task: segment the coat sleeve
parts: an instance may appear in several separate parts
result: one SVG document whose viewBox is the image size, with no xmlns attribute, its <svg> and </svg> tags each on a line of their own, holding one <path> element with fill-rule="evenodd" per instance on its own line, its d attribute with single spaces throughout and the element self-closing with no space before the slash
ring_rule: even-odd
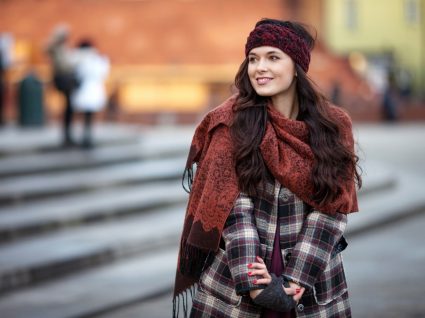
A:
<svg viewBox="0 0 425 318">
<path fill-rule="evenodd" d="M 255 277 L 248 276 L 249 269 L 247 265 L 256 261 L 256 256 L 260 256 L 260 250 L 261 246 L 253 214 L 253 204 L 251 198 L 241 193 L 236 200 L 235 204 L 226 221 L 225 227 L 222 234 L 225 244 L 226 255 L 232 278 L 235 284 L 235 290 L 238 295 L 243 295 L 247 293 L 251 290 L 263 288 L 265 286 L 253 284 Z"/>
<path fill-rule="evenodd" d="M 323 272 L 327 266 L 331 257 L 333 250 L 341 238 L 345 229 L 347 222 L 347 215 L 339 213 L 332 215 L 328 215 L 317 211 L 313 211 L 307 215 L 300 233 L 297 239 L 297 242 L 293 249 L 289 260 L 283 271 L 283 276 L 290 280 L 298 283 L 307 288 L 312 288 L 315 282 Z"/>
</svg>

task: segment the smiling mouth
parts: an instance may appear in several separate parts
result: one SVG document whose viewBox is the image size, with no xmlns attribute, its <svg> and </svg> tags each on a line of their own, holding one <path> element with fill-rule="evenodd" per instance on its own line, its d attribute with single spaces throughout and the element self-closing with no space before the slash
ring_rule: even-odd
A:
<svg viewBox="0 0 425 318">
<path fill-rule="evenodd" d="M 272 80 L 272 78 L 264 77 L 260 77 L 262 78 L 257 78 L 256 80 L 259 86 L 260 85 L 264 85 L 268 83 Z"/>
</svg>

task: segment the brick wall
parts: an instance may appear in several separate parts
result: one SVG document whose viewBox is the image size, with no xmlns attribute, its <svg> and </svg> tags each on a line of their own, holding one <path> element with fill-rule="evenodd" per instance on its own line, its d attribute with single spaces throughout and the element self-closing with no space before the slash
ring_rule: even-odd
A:
<svg viewBox="0 0 425 318">
<path fill-rule="evenodd" d="M 315 27 L 319 33 L 319 41 L 322 36 L 322 1 L 315 0 L 114 0 L 0 0 L 0 31 L 11 31 L 16 39 L 18 62 L 12 82 L 24 72 L 28 63 L 37 65 L 42 77 L 47 80 L 49 76 L 48 68 L 39 65 L 48 63 L 43 49 L 53 28 L 60 23 L 69 24 L 72 34 L 70 42 L 74 44 L 82 37 L 91 37 L 101 51 L 110 57 L 113 67 L 109 87 L 120 84 L 122 102 L 128 106 L 126 110 L 136 110 L 166 109 L 162 103 L 138 106 L 138 100 L 131 100 L 144 85 L 156 85 L 159 96 L 170 87 L 178 88 L 174 86 L 179 79 L 184 79 L 186 87 L 206 84 L 206 89 L 199 88 L 208 94 L 198 99 L 201 105 L 190 107 L 191 111 L 199 110 L 221 99 L 227 94 L 235 72 L 243 57 L 245 39 L 256 21 L 264 17 L 301 20 Z M 359 105 L 365 105 L 365 98 L 369 93 L 363 82 L 351 72 L 346 59 L 333 56 L 319 43 L 313 54 L 310 75 L 327 95 L 335 81 L 343 83 L 342 94 L 349 108 L 359 109 Z M 54 113 L 60 112 L 60 101 L 50 88 L 47 98 L 50 110 Z M 174 111 L 172 106 L 166 111 Z M 176 105 L 185 104 L 180 101 Z"/>
</svg>

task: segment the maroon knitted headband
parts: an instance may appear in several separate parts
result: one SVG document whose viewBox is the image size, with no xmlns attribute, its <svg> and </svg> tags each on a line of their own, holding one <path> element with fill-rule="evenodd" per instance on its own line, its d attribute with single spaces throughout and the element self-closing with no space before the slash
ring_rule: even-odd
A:
<svg viewBox="0 0 425 318">
<path fill-rule="evenodd" d="M 247 56 L 252 49 L 262 46 L 270 46 L 278 48 L 290 56 L 295 63 L 297 64 L 307 73 L 310 61 L 310 52 L 305 41 L 290 29 L 286 27 L 274 24 L 261 24 L 253 29 L 247 39 L 247 42 L 245 48 L 245 55 Z"/>
</svg>

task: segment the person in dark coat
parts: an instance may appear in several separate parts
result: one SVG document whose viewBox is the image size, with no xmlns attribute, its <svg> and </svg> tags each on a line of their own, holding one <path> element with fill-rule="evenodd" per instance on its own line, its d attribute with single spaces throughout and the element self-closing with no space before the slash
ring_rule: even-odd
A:
<svg viewBox="0 0 425 318">
<path fill-rule="evenodd" d="M 72 106 L 71 95 L 78 85 L 78 81 L 75 73 L 76 61 L 74 51 L 68 46 L 69 30 L 66 26 L 61 25 L 55 29 L 49 41 L 47 52 L 51 61 L 53 72 L 53 82 L 57 90 L 63 95 L 65 102 L 63 116 L 63 145 L 66 147 L 76 145 L 72 138 L 71 127 L 72 129 L 73 110 Z"/>
<path fill-rule="evenodd" d="M 350 117 L 340 108 L 333 105 L 315 89 L 307 76 L 314 39 L 303 25 L 294 22 L 264 19 L 258 22 L 248 37 L 245 47 L 245 58 L 236 75 L 235 82 L 238 93 L 207 114 L 195 131 L 188 157 L 184 180 L 190 193 L 180 244 L 174 292 L 174 317 L 182 309 L 184 316 L 197 317 L 253 318 L 292 317 L 352 317 L 341 253 L 348 245 L 343 235 L 347 222 L 347 214 L 358 211 L 356 185 L 361 186 L 361 178 L 358 172 Z M 187 295 L 193 295 L 192 309 L 188 308 Z"/>
<path fill-rule="evenodd" d="M 5 73 L 5 68 L 3 60 L 3 54 L 0 48 L 0 128 L 4 123 L 4 117 L 3 119 L 4 113 L 4 107 L 5 89 L 5 85 L 4 81 Z"/>
</svg>

